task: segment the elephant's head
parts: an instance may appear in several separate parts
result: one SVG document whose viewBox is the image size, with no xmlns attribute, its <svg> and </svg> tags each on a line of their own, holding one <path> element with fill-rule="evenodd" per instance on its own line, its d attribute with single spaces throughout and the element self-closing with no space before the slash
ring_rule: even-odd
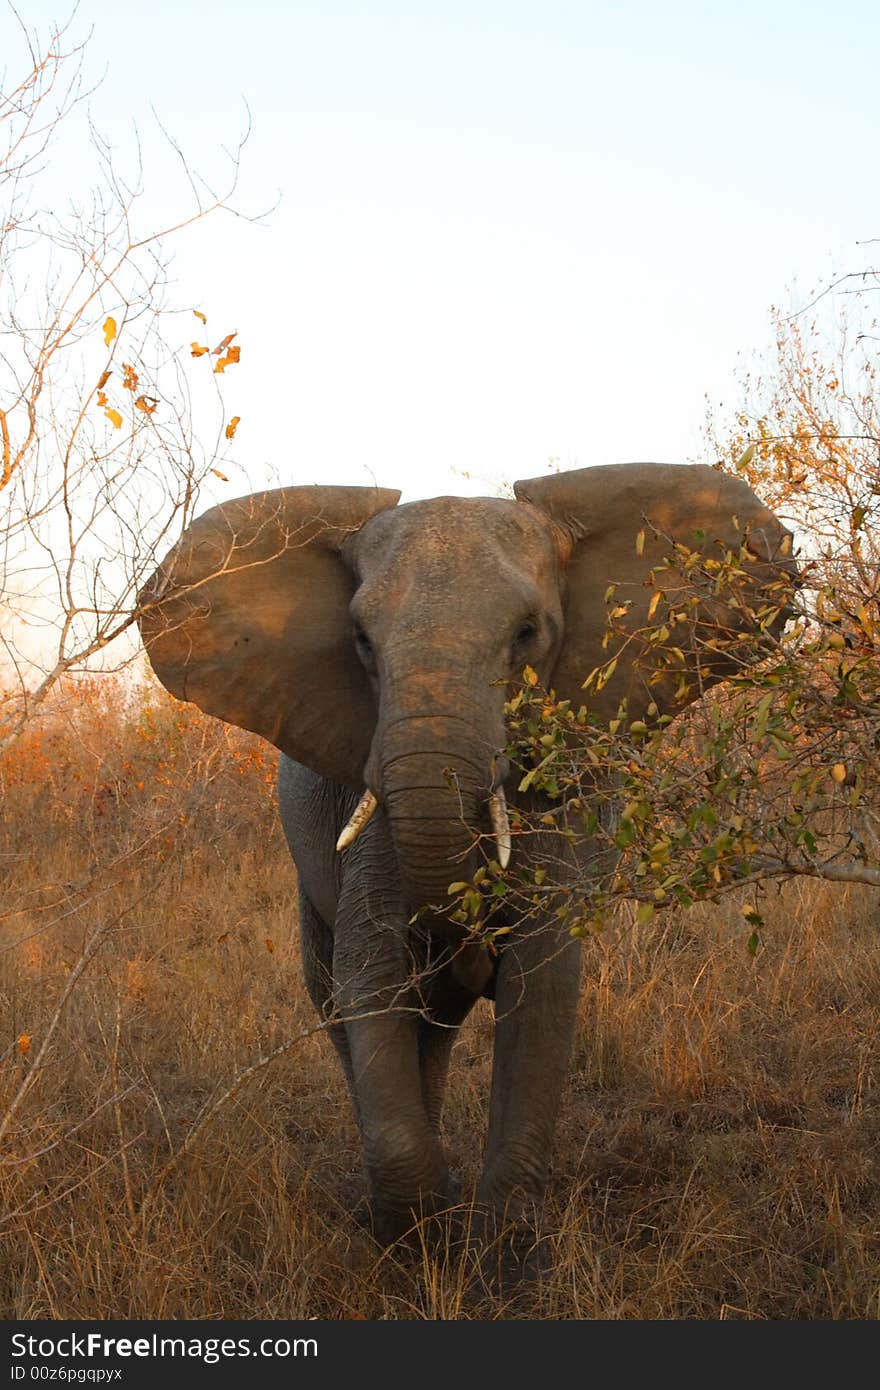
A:
<svg viewBox="0 0 880 1390">
<path fill-rule="evenodd" d="M 169 691 L 232 723 L 256 731 L 301 763 L 338 782 L 372 792 L 388 817 L 407 896 L 413 906 L 444 900 L 449 880 L 462 877 L 476 829 L 488 829 L 489 807 L 501 832 L 503 816 L 495 792 L 506 774 L 503 708 L 507 686 L 529 664 L 559 698 L 588 703 L 601 721 L 612 717 L 624 695 L 633 718 L 651 703 L 680 710 L 686 699 L 648 681 L 637 661 L 638 640 L 622 645 L 616 669 L 599 694 L 586 699 L 581 687 L 588 673 L 615 653 L 602 645 L 607 628 L 606 591 L 613 582 L 632 631 L 644 625 L 652 595 L 650 576 L 674 540 L 700 550 L 709 558 L 743 546 L 749 586 L 777 585 L 780 613 L 771 626 L 784 622 L 785 586 L 795 571 L 788 533 L 743 482 L 707 467 L 634 464 L 581 470 L 516 484 L 516 500 L 440 498 L 397 506 L 399 494 L 378 489 L 303 487 L 280 489 L 216 506 L 194 523 L 143 590 L 140 625 L 152 664 Z M 738 635 L 754 624 L 746 611 L 716 598 L 705 583 L 686 654 L 691 673 L 688 698 L 729 672 L 737 656 L 729 641 L 705 646 L 706 626 Z M 675 582 L 666 574 L 661 585 L 668 594 Z"/>
</svg>

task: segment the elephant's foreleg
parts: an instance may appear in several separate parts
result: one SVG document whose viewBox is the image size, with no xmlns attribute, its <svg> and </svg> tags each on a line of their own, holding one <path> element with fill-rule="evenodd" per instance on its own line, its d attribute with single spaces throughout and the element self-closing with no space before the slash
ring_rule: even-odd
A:
<svg viewBox="0 0 880 1390">
<path fill-rule="evenodd" d="M 430 1123 L 424 1097 L 420 1063 L 419 1032 L 424 1006 L 409 945 L 408 915 L 397 897 L 396 881 L 385 861 L 393 854 L 378 816 L 350 853 L 360 872 L 348 875 L 339 902 L 334 933 L 333 979 L 336 1012 L 345 1024 L 376 1231 L 380 1239 L 390 1242 L 409 1228 L 418 1217 L 448 1205 L 448 1170 L 435 1130 Z"/>
<path fill-rule="evenodd" d="M 496 1027 L 488 1141 L 478 1197 L 497 1221 L 533 1222 L 542 1201 L 547 1179 L 554 1128 L 569 1063 L 576 1015 L 580 972 L 580 944 L 551 924 L 534 927 L 506 944 L 498 970 L 495 997 Z"/>
<path fill-rule="evenodd" d="M 420 1020 L 416 996 L 404 992 L 370 989 L 351 997 L 343 990 L 338 997 L 349 1042 L 365 1160 L 371 1192 L 375 1227 L 380 1240 L 391 1241 L 406 1231 L 418 1217 L 448 1205 L 448 1169 L 435 1131 L 429 1119 L 423 1092 L 419 1050 Z"/>
</svg>

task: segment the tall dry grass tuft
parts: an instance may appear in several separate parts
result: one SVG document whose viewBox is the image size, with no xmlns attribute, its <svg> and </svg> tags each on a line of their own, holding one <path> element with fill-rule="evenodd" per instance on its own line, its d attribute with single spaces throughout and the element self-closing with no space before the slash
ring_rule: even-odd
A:
<svg viewBox="0 0 880 1390">
<path fill-rule="evenodd" d="M 0 844 L 0 1072 L 4 1132 L 0 1165 L 0 1294 L 4 1316 L 23 1318 L 432 1318 L 874 1318 L 880 1314 L 879 904 L 871 890 L 798 882 L 765 896 L 765 944 L 752 959 L 737 904 L 694 908 L 640 929 L 624 911 L 601 939 L 587 942 L 580 1030 L 556 1148 L 548 1220 L 552 1261 L 543 1285 L 507 1307 L 485 1302 L 462 1244 L 448 1238 L 380 1252 L 367 1233 L 356 1131 L 341 1076 L 301 985 L 293 871 L 275 816 L 272 755 L 262 746 L 151 691 L 70 684 L 0 767 L 4 813 Z M 467 1189 L 476 1177 L 484 1131 L 491 1047 L 491 1006 L 479 1006 L 456 1047 L 445 1123 L 447 1144 Z"/>
</svg>

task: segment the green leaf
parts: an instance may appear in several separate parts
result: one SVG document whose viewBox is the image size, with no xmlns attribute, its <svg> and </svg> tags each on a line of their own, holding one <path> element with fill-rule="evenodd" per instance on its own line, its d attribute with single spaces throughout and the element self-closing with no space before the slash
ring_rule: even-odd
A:
<svg viewBox="0 0 880 1390">
<path fill-rule="evenodd" d="M 622 850 L 626 849 L 635 837 L 631 822 L 625 821 L 620 825 L 614 838 L 614 842 L 618 848 Z"/>
<path fill-rule="evenodd" d="M 595 683 L 595 688 L 597 692 L 603 688 L 613 676 L 617 666 L 618 657 L 614 657 L 600 672 Z"/>
</svg>

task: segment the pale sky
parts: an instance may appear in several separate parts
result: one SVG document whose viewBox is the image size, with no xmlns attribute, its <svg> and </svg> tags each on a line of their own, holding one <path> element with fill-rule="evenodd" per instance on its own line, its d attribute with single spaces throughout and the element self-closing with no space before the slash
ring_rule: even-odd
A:
<svg viewBox="0 0 880 1390">
<path fill-rule="evenodd" d="M 494 490 L 498 482 L 543 472 L 553 458 L 564 468 L 637 459 L 698 460 L 705 395 L 731 401 L 734 364 L 769 340 L 769 305 L 796 303 L 819 278 L 868 264 L 876 248 L 855 245 L 879 233 L 880 6 L 873 0 L 709 3 L 565 2 L 269 0 L 151 0 L 149 7 L 81 0 L 73 33 L 93 31 L 87 71 L 107 75 L 90 103 L 95 123 L 127 159 L 136 121 L 145 153 L 146 213 L 185 208 L 185 191 L 157 135 L 151 104 L 197 168 L 219 183 L 223 144 L 234 145 L 249 105 L 254 130 L 244 156 L 239 208 L 255 212 L 281 201 L 264 225 L 218 221 L 176 242 L 174 297 L 205 310 L 216 332 L 237 329 L 243 352 L 230 402 L 241 418 L 230 485 L 218 497 L 264 484 L 269 467 L 282 483 L 377 481 L 415 496 Z M 22 0 L 22 17 L 44 34 L 65 12 L 56 0 Z M 73 151 L 60 175 L 73 193 L 88 174 Z M 9 52 L 12 18 L 0 10 L 0 51 Z"/>
</svg>

